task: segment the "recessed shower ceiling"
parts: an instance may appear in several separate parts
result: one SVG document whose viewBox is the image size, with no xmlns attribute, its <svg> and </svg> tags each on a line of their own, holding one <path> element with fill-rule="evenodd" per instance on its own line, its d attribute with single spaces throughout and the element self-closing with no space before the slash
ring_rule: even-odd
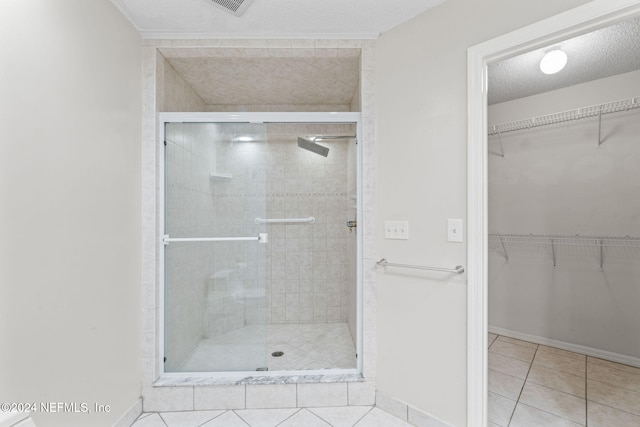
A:
<svg viewBox="0 0 640 427">
<path fill-rule="evenodd" d="M 640 69 L 640 16 L 626 21 L 573 38 L 556 43 L 546 48 L 536 50 L 489 65 L 489 104 L 494 104 L 537 94 L 585 82 Z M 566 67 L 556 74 L 546 75 L 541 72 L 539 66 L 540 61 L 546 52 L 555 48 L 560 48 L 569 55 Z M 637 96 L 640 88 L 636 88 L 635 94 L 630 92 L 630 96 Z"/>
<path fill-rule="evenodd" d="M 170 57 L 166 59 L 203 100 L 208 105 L 350 105 L 359 82 L 360 64 L 359 52 L 355 49 L 352 55 L 347 57 L 202 57 L 188 58 Z"/>
</svg>

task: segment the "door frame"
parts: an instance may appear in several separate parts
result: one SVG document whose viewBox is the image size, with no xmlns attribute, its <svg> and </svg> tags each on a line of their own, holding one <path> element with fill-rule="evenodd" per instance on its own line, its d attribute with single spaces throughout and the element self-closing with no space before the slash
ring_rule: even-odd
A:
<svg viewBox="0 0 640 427">
<path fill-rule="evenodd" d="M 487 64 L 538 48 L 610 25 L 616 22 L 640 13 L 640 0 L 593 0 L 586 4 L 469 48 L 467 54 L 468 147 L 468 263 L 467 372 L 467 426 L 486 426 L 488 413 L 487 402 L 487 385 L 488 371 L 487 364 L 488 302 L 488 226 L 487 143 L 488 79 Z"/>
</svg>

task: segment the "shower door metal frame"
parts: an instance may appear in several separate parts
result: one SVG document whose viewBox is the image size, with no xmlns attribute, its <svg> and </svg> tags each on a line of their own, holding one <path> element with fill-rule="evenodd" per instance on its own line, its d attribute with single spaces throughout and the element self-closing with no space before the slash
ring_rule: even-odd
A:
<svg viewBox="0 0 640 427">
<path fill-rule="evenodd" d="M 363 161 L 362 156 L 361 113 L 349 112 L 300 112 L 283 113 L 261 112 L 218 113 L 198 112 L 177 112 L 173 113 L 159 113 L 158 144 L 163 145 L 165 138 L 165 124 L 170 123 L 296 123 L 356 123 L 356 222 L 363 225 L 362 194 L 362 167 Z M 356 368 L 336 368 L 313 370 L 208 372 L 165 372 L 162 357 L 157 362 L 159 379 L 165 378 L 206 377 L 213 380 L 220 379 L 225 381 L 256 376 L 265 377 L 269 376 L 352 375 L 362 375 L 364 354 L 363 345 L 363 233 L 359 232 L 356 237 Z M 159 185 L 158 198 L 158 223 L 162 229 L 158 231 L 157 248 L 159 256 L 157 276 L 159 281 L 158 317 L 159 321 L 157 339 L 157 354 L 163 355 L 165 346 L 165 266 L 164 253 L 165 249 L 164 238 L 165 210 L 165 151 L 160 146 L 158 176 Z"/>
</svg>

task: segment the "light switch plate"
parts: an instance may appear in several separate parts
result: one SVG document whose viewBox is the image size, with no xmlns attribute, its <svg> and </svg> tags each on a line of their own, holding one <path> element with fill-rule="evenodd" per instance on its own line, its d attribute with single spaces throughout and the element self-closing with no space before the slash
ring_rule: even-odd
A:
<svg viewBox="0 0 640 427">
<path fill-rule="evenodd" d="M 408 221 L 384 221 L 385 233 L 385 239 L 395 239 L 408 240 L 409 236 L 409 226 Z"/>
<path fill-rule="evenodd" d="M 448 219 L 448 242 L 463 242 L 463 219 Z"/>
</svg>

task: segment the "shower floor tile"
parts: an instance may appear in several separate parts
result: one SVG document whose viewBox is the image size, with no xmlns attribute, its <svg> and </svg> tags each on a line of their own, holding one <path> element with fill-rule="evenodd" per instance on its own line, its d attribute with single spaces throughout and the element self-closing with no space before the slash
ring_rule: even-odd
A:
<svg viewBox="0 0 640 427">
<path fill-rule="evenodd" d="M 356 352 L 347 323 L 311 323 L 309 324 L 274 324 L 248 325 L 241 329 L 202 340 L 195 348 L 178 371 L 187 372 L 251 371 L 266 367 L 269 371 L 288 370 L 304 370 L 338 368 L 356 368 Z M 276 352 L 283 352 L 282 356 L 276 357 L 271 355 Z"/>
</svg>

